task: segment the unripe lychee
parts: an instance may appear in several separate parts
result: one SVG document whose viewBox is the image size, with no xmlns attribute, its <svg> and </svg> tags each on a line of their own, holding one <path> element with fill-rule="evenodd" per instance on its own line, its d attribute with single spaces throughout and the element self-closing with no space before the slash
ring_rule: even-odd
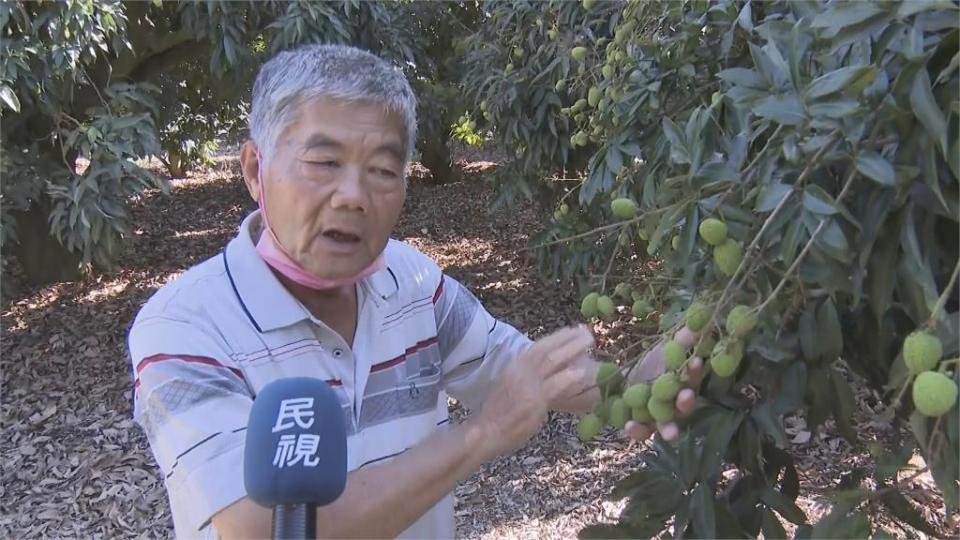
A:
<svg viewBox="0 0 960 540">
<path fill-rule="evenodd" d="M 612 317 L 615 313 L 615 308 L 614 304 L 612 300 L 609 296 L 603 295 L 597 299 L 597 309 L 599 313 L 602 317 Z"/>
<path fill-rule="evenodd" d="M 708 357 L 712 352 L 716 344 L 716 339 L 711 335 L 709 335 L 704 337 L 700 344 L 696 347 L 694 351 L 694 355 L 699 357 L 704 358 Z"/>
<path fill-rule="evenodd" d="M 514 64 L 512 63 L 508 63 L 505 68 L 505 74 L 507 74 L 511 73 L 514 69 Z"/>
<path fill-rule="evenodd" d="M 632 200 L 628 198 L 617 198 L 611 202 L 611 210 L 615 217 L 620 220 L 625 220 L 634 218 L 637 213 L 636 203 Z"/>
<path fill-rule="evenodd" d="M 558 80 L 555 86 L 555 91 L 558 92 L 562 92 L 566 87 L 566 81 L 565 79 L 561 79 L 559 80 Z"/>
<path fill-rule="evenodd" d="M 754 330 L 758 323 L 757 316 L 749 306 L 741 305 L 736 305 L 729 313 L 726 320 L 726 330 L 729 335 L 736 337 L 744 337 Z"/>
<path fill-rule="evenodd" d="M 674 416 L 674 412 L 675 404 L 671 401 L 663 401 L 655 398 L 651 398 L 647 405 L 648 412 L 655 421 L 659 423 L 665 423 L 671 421 Z"/>
<path fill-rule="evenodd" d="M 741 359 L 727 352 L 723 352 L 710 358 L 710 365 L 714 373 L 720 377 L 729 377 L 735 373 L 741 361 Z"/>
<path fill-rule="evenodd" d="M 563 215 L 567 215 L 569 212 L 569 206 L 565 203 L 560 206 L 559 210 L 562 216 Z"/>
<path fill-rule="evenodd" d="M 633 316 L 640 319 L 644 318 L 652 312 L 652 308 L 648 302 L 643 299 L 639 299 L 634 302 L 632 308 L 632 312 Z"/>
<path fill-rule="evenodd" d="M 741 245 L 731 239 L 728 239 L 714 249 L 714 259 L 720 271 L 727 276 L 732 276 L 741 263 L 743 255 Z"/>
<path fill-rule="evenodd" d="M 557 37 L 559 32 L 555 29 L 552 29 L 548 31 L 548 38 L 551 40 L 555 40 Z"/>
<path fill-rule="evenodd" d="M 603 95 L 602 91 L 598 87 L 594 86 L 589 89 L 587 98 L 588 104 L 592 107 L 596 107 Z"/>
<path fill-rule="evenodd" d="M 523 48 L 518 46 L 513 49 L 513 56 L 519 59 L 519 58 L 523 58 L 524 54 L 524 50 Z"/>
<path fill-rule="evenodd" d="M 913 399 L 916 409 L 922 414 L 929 417 L 939 417 L 948 412 L 956 402 L 958 394 L 958 388 L 954 380 L 939 372 L 925 371 L 918 375 L 913 384 Z"/>
<path fill-rule="evenodd" d="M 588 104 L 587 100 L 583 98 L 577 100 L 571 108 L 571 112 L 578 113 L 586 108 Z"/>
<path fill-rule="evenodd" d="M 712 308 L 701 302 L 695 302 L 689 306 L 686 312 L 686 324 L 693 332 L 699 332 L 707 323 L 712 315 Z"/>
<path fill-rule="evenodd" d="M 623 398 L 624 402 L 629 406 L 633 408 L 640 407 L 645 407 L 651 395 L 651 386 L 646 383 L 638 383 L 632 385 L 624 391 Z"/>
<path fill-rule="evenodd" d="M 609 417 L 609 421 L 612 426 L 618 429 L 622 429 L 633 414 L 622 398 L 616 398 L 611 402 Z"/>
<path fill-rule="evenodd" d="M 727 238 L 727 226 L 720 220 L 714 218 L 710 218 L 705 220 L 700 224 L 699 229 L 700 236 L 709 244 L 714 246 L 718 246 L 724 243 Z"/>
<path fill-rule="evenodd" d="M 929 332 L 923 331 L 916 331 L 909 335 L 905 340 L 903 346 L 903 356 L 905 363 L 912 374 L 916 374 L 934 369 L 937 365 L 942 357 L 942 345 L 941 340 Z"/>
<path fill-rule="evenodd" d="M 603 421 L 605 422 L 608 416 L 608 406 L 609 404 L 607 400 L 598 400 L 594 405 L 592 409 L 593 414 L 594 414 Z"/>
<path fill-rule="evenodd" d="M 659 376 L 652 385 L 651 394 L 654 399 L 662 401 L 672 401 L 680 390 L 682 385 L 677 375 L 671 372 L 667 372 Z"/>
<path fill-rule="evenodd" d="M 604 78 L 608 80 L 614 77 L 615 71 L 615 66 L 608 64 L 603 67 L 601 71 Z"/>
<path fill-rule="evenodd" d="M 643 423 L 649 423 L 653 421 L 653 418 L 650 413 L 647 407 L 646 402 L 640 407 L 632 407 L 632 420 L 636 422 Z"/>
<path fill-rule="evenodd" d="M 602 420 L 594 414 L 588 414 L 580 418 L 577 427 L 578 436 L 580 440 L 585 442 L 591 440 L 599 434 L 603 426 Z"/>
<path fill-rule="evenodd" d="M 615 287 L 614 294 L 615 296 L 620 297 L 626 300 L 629 300 L 631 296 L 632 288 L 629 283 L 620 283 Z M 629 240 L 629 236 L 625 238 Z"/>
<path fill-rule="evenodd" d="M 608 394 L 619 387 L 623 380 L 623 376 L 619 371 L 617 364 L 610 362 L 604 362 L 599 365 L 596 375 L 596 384 L 602 389 L 608 389 Z"/>
<path fill-rule="evenodd" d="M 671 240 L 671 246 L 674 251 L 675 251 L 679 250 L 681 241 L 681 239 L 679 235 L 675 235 Z"/>
<path fill-rule="evenodd" d="M 579 47 L 574 47 L 571 51 L 571 55 L 574 60 L 578 61 L 582 61 L 586 56 L 588 52 L 588 48 L 581 46 L 577 46 Z"/>
<path fill-rule="evenodd" d="M 598 313 L 597 301 L 600 295 L 595 292 L 591 292 L 584 297 L 581 304 L 581 314 L 587 319 L 591 319 L 598 316 L 599 312 Z"/>
<path fill-rule="evenodd" d="M 682 367 L 686 360 L 686 354 L 683 347 L 679 343 L 674 340 L 669 340 L 664 344 L 663 351 L 666 367 L 671 370 L 677 370 Z"/>
<path fill-rule="evenodd" d="M 582 5 L 585 10 L 589 10 L 592 9 L 593 5 L 595 4 L 596 0 L 582 0 Z"/>
</svg>

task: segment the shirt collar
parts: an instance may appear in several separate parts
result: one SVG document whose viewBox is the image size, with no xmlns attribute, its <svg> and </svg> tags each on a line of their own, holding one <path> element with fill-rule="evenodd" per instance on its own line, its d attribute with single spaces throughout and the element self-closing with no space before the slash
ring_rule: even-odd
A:
<svg viewBox="0 0 960 540">
<path fill-rule="evenodd" d="M 255 210 L 242 221 L 238 234 L 226 247 L 224 258 L 227 273 L 239 301 L 255 326 L 262 332 L 266 332 L 295 324 L 312 317 L 302 304 L 287 290 L 256 251 L 254 239 L 259 237 L 261 226 L 261 210 Z M 369 276 L 360 282 L 361 286 L 366 286 L 372 294 L 362 295 L 358 298 L 371 298 L 378 306 L 382 304 L 398 291 L 397 281 L 389 265 L 389 256 L 384 269 Z"/>
</svg>

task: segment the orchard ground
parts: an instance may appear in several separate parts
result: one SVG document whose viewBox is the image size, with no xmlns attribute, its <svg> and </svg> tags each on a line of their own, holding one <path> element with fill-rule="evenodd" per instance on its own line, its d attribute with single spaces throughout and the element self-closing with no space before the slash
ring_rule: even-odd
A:
<svg viewBox="0 0 960 540">
<path fill-rule="evenodd" d="M 254 208 L 239 178 L 236 155 L 226 154 L 210 169 L 173 180 L 170 197 L 149 191 L 134 202 L 136 235 L 115 273 L 37 288 L 20 283 L 15 268 L 4 284 L 2 314 L 2 427 L 0 433 L 0 537 L 172 537 L 165 490 L 141 430 L 130 419 L 131 378 L 124 346 L 126 330 L 136 311 L 152 292 L 193 264 L 217 253 L 234 234 L 242 216 Z M 548 209 L 522 204 L 520 209 L 486 212 L 494 193 L 485 179 L 494 163 L 467 152 L 465 181 L 437 187 L 422 181 L 423 168 L 415 167 L 402 220 L 394 234 L 432 256 L 447 272 L 473 290 L 491 313 L 536 336 L 578 319 L 579 301 L 569 287 L 538 277 L 524 248 Z M 525 450 L 487 465 L 457 488 L 457 536 L 467 538 L 572 538 L 584 524 L 616 519 L 622 505 L 604 498 L 616 481 L 640 464 L 642 447 L 609 430 L 589 445 L 578 441 L 573 416 L 555 414 Z M 810 434 L 802 416 L 784 419 L 801 477 L 799 505 L 813 521 L 830 509 L 825 490 L 859 482 L 861 468 L 871 467 L 866 443 L 892 444 L 898 435 L 880 416 L 882 401 L 848 373 L 861 405 L 855 419 L 863 444 L 853 447 L 840 437 L 830 421 L 819 434 Z M 944 538 L 960 536 L 958 519 L 946 520 L 931 478 L 926 473 L 913 479 L 908 487 L 920 510 Z M 613 351 L 656 329 L 653 321 L 633 321 L 622 308 L 618 322 L 594 326 L 603 350 Z M 928 535 L 890 519 L 882 506 L 874 505 L 868 509 L 874 525 L 896 538 L 924 538 Z M 451 402 L 454 418 L 462 419 L 465 412 Z"/>
</svg>

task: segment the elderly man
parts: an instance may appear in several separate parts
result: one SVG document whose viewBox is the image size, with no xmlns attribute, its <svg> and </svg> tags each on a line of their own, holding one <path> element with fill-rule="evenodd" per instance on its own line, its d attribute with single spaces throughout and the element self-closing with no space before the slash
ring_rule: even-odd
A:
<svg viewBox="0 0 960 540">
<path fill-rule="evenodd" d="M 587 352 L 594 342 L 586 326 L 567 327 L 534 342 L 485 311 L 474 295 L 414 248 L 389 238 L 403 205 L 406 188 L 404 171 L 415 143 L 415 98 L 403 74 L 369 53 L 345 46 L 311 46 L 279 54 L 263 66 L 254 85 L 249 125 L 252 140 L 243 145 L 240 159 L 245 182 L 259 209 L 243 219 L 238 235 L 218 254 L 192 268 L 154 294 L 138 314 L 128 337 L 135 374 L 135 419 L 142 426 L 165 479 L 178 538 L 262 538 L 270 535 L 271 512 L 245 498 L 242 470 L 245 429 L 253 398 L 265 384 L 283 377 L 316 376 L 331 385 L 341 401 L 348 432 L 348 482 L 341 499 L 317 512 L 320 537 L 453 537 L 454 531 L 452 488 L 484 463 L 522 447 L 543 424 L 548 410 L 587 411 L 598 396 L 592 385 L 596 365 Z M 459 425 L 448 424 L 446 394 L 464 402 L 475 414 Z M 626 431 L 637 440 L 650 436 L 654 427 L 630 424 Z M 677 398 L 681 414 L 692 409 L 694 394 L 688 389 Z M 665 438 L 676 437 L 676 425 L 659 426 Z M 654 368 L 662 362 L 656 354 L 647 356 Z"/>
</svg>

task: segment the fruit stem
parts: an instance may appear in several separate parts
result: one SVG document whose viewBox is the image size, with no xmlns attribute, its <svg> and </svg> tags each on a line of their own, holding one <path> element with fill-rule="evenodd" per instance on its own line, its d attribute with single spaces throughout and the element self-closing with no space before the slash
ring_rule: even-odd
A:
<svg viewBox="0 0 960 540">
<path fill-rule="evenodd" d="M 892 413 L 898 408 L 907 389 L 910 385 L 910 384 L 914 376 L 910 376 L 903 384 L 893 402 L 889 405 L 889 409 Z"/>
<path fill-rule="evenodd" d="M 606 290 L 606 284 L 607 278 L 613 268 L 614 263 L 620 250 L 620 242 L 618 237 L 615 241 L 614 249 L 609 261 L 606 269 L 602 277 L 600 286 L 600 290 L 602 291 Z"/>
<path fill-rule="evenodd" d="M 925 324 L 928 328 L 933 329 L 936 325 L 937 316 L 944 307 L 951 291 L 952 291 L 960 273 L 960 260 L 954 269 L 951 277 L 937 301 L 928 320 Z"/>
<path fill-rule="evenodd" d="M 663 207 L 640 214 L 633 218 L 607 225 L 595 228 L 588 231 L 571 236 L 540 244 L 516 249 L 513 253 L 519 253 L 542 248 L 557 244 L 566 242 L 593 235 L 603 231 L 627 226 L 628 225 L 640 221 L 649 215 L 657 214 L 672 207 Z"/>
<path fill-rule="evenodd" d="M 830 218 L 821 220 L 818 226 L 811 235 L 809 240 L 792 264 L 787 270 L 776 287 L 758 308 L 758 313 L 761 313 L 779 294 L 786 284 L 789 278 L 797 268 L 812 247 L 814 242 Z"/>
</svg>

